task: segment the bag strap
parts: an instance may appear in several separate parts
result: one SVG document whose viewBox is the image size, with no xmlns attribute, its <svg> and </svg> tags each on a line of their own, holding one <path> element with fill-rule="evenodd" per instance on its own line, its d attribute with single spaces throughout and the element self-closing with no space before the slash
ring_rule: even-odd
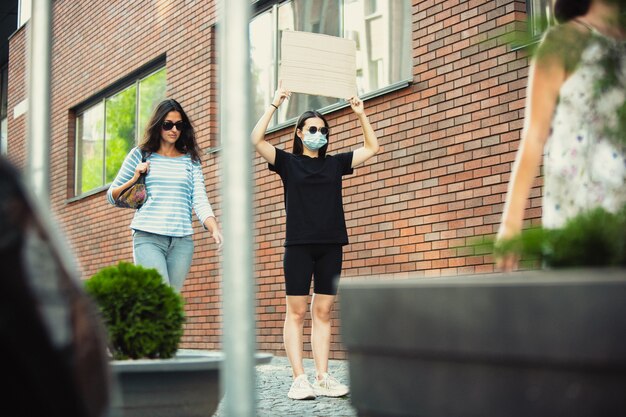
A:
<svg viewBox="0 0 626 417">
<path fill-rule="evenodd" d="M 142 163 L 145 163 L 150 155 L 151 157 L 152 152 L 141 150 L 142 159 L 141 160 Z M 146 176 L 146 172 L 145 172 L 141 174 L 141 177 L 145 177 Z"/>
<path fill-rule="evenodd" d="M 138 183 L 145 184 L 145 180 L 146 174 L 144 171 L 142 174 L 141 172 L 139 179 L 135 182 Z M 146 162 L 148 156 L 148 152 L 143 150 L 141 150 L 141 153 L 142 157 L 141 162 L 144 163 Z"/>
</svg>

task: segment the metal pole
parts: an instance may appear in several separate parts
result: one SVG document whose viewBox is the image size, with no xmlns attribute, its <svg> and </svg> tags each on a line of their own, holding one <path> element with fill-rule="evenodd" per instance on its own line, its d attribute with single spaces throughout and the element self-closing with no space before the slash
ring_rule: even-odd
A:
<svg viewBox="0 0 626 417">
<path fill-rule="evenodd" d="M 253 255 L 251 143 L 249 137 L 251 129 L 249 103 L 250 92 L 249 83 L 250 74 L 249 63 L 249 0 L 228 0 L 221 3 L 221 18 L 218 25 L 219 45 L 220 132 L 222 148 L 222 159 L 220 165 L 222 179 L 221 190 L 223 209 L 224 246 L 223 251 L 223 345 L 225 352 L 225 363 L 221 373 L 222 386 L 225 391 L 225 410 L 227 415 L 239 417 L 254 416 L 256 411 L 254 358 L 255 344 Z"/>
<path fill-rule="evenodd" d="M 27 166 L 25 174 L 26 180 L 31 186 L 33 195 L 42 209 L 47 210 L 50 206 L 49 175 L 50 159 L 50 121 L 51 79 L 52 8 L 52 0 L 32 0 L 29 37 L 30 35 L 29 62 L 27 132 Z"/>
</svg>

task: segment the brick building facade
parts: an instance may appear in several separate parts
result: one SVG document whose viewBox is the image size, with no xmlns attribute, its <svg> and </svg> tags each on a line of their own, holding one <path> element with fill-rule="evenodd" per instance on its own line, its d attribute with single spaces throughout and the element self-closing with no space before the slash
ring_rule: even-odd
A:
<svg viewBox="0 0 626 417">
<path fill-rule="evenodd" d="M 365 103 L 366 111 L 382 146 L 381 152 L 344 180 L 344 205 L 351 243 L 344 250 L 344 280 L 373 275 L 412 276 L 433 276 L 493 272 L 492 258 L 474 254 L 465 246 L 471 236 L 494 233 L 499 222 L 510 169 L 520 137 L 528 62 L 526 55 L 497 40 L 500 35 L 526 18 L 527 2 L 511 0 L 411 0 L 412 75 L 409 85 L 372 96 Z M 218 123 L 216 9 L 215 1 L 111 1 L 103 2 L 54 0 L 51 148 L 51 202 L 53 211 L 73 249 L 83 278 L 121 260 L 132 260 L 131 234 L 128 227 L 133 212 L 110 207 L 105 200 L 105 187 L 77 196 L 75 191 L 77 108 L 152 62 L 162 62 L 167 71 L 167 95 L 180 101 L 196 125 L 209 198 L 220 218 Z M 257 289 L 257 339 L 260 350 L 282 354 L 282 328 L 285 309 L 282 270 L 284 215 L 282 183 L 255 154 L 241 160 L 254 165 L 256 277 Z M 182 346 L 186 348 L 220 349 L 220 254 L 194 219 L 196 249 L 193 265 L 183 290 L 188 317 Z M 8 156 L 21 167 L 25 164 L 26 115 L 14 111 L 25 103 L 26 44 L 27 24 L 9 39 Z M 340 107 L 327 114 L 332 132 L 330 153 L 356 148 L 361 138 L 356 119 L 348 107 Z M 292 126 L 270 133 L 270 143 L 291 150 Z M 532 189 L 528 219 L 540 218 L 540 183 Z M 330 356 L 344 358 L 336 320 Z M 339 296 L 335 319 L 342 303 Z M 305 337 L 305 349 L 311 348 Z"/>
</svg>

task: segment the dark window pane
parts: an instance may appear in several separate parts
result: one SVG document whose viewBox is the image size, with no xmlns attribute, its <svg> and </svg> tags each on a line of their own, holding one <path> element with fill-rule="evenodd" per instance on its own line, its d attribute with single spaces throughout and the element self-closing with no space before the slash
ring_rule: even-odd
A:
<svg viewBox="0 0 626 417">
<path fill-rule="evenodd" d="M 8 67 L 5 66 L 4 68 L 0 69 L 0 155 L 7 155 L 7 140 L 8 142 L 7 133 L 8 126 L 7 113 L 8 87 Z"/>
<path fill-rule="evenodd" d="M 8 67 L 5 67 L 0 70 L 0 119 L 7 118 L 8 89 Z"/>
</svg>

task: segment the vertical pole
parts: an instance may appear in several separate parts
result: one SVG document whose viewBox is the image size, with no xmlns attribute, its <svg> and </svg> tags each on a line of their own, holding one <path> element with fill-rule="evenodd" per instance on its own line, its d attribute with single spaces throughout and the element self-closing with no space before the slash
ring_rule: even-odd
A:
<svg viewBox="0 0 626 417">
<path fill-rule="evenodd" d="M 251 143 L 249 137 L 251 129 L 250 117 L 249 58 L 249 0 L 228 0 L 221 3 L 221 18 L 218 25 L 219 46 L 218 55 L 219 62 L 220 132 L 222 148 L 222 157 L 220 165 L 222 179 L 221 190 L 223 209 L 224 240 L 223 255 L 223 344 L 225 352 L 225 363 L 221 373 L 222 386 L 225 390 L 225 408 L 227 416 L 250 417 L 256 415 L 254 353 L 255 349 L 254 294 L 253 286 L 252 201 Z"/>
<path fill-rule="evenodd" d="M 32 189 L 32 194 L 39 204 L 39 207 L 49 212 L 50 198 L 50 131 L 51 79 L 52 10 L 52 0 L 32 0 L 30 27 L 29 70 L 28 83 L 27 160 L 25 176 Z"/>
</svg>

